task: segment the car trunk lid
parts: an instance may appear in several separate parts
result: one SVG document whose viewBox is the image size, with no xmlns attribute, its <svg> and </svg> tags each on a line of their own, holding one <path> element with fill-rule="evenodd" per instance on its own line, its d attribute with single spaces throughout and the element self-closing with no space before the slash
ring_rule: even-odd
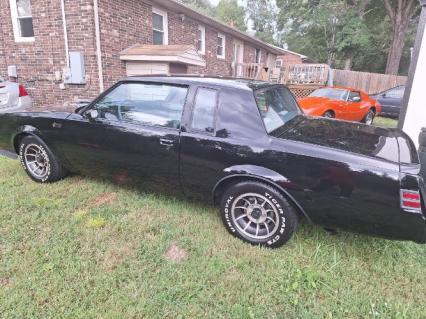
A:
<svg viewBox="0 0 426 319">
<path fill-rule="evenodd" d="M 323 118 L 315 118 L 304 116 L 300 116 L 297 122 L 284 132 L 278 130 L 272 133 L 275 137 L 279 137 L 301 142 L 333 148 L 352 153 L 386 160 L 395 163 L 399 163 L 398 147 L 398 143 L 392 130 L 372 126 L 368 126 L 364 124 Z"/>
</svg>

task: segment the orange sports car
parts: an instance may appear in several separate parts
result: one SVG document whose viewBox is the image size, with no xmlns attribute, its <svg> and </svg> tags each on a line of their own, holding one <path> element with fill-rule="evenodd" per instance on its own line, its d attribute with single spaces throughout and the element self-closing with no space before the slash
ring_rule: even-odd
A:
<svg viewBox="0 0 426 319">
<path fill-rule="evenodd" d="M 366 93 L 360 90 L 342 87 L 325 87 L 316 90 L 307 97 L 299 99 L 299 105 L 307 115 L 320 116 L 351 121 L 358 121 L 370 125 L 373 123 L 374 117 L 381 112 L 381 104 L 372 98 Z"/>
</svg>

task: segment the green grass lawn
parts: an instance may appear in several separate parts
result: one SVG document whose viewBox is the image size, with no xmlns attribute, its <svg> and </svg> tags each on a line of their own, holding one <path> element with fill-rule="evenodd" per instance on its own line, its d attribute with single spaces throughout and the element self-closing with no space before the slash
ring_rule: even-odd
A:
<svg viewBox="0 0 426 319">
<path fill-rule="evenodd" d="M 277 250 L 269 250 L 250 246 L 228 235 L 215 208 L 150 194 L 137 189 L 125 189 L 105 182 L 74 176 L 52 185 L 38 185 L 29 180 L 17 162 L 0 156 L 0 318 L 258 318 L 426 318 L 426 247 L 408 242 L 391 241 L 346 233 L 330 236 L 319 227 L 303 223 L 287 246 Z"/>
<path fill-rule="evenodd" d="M 374 119 L 374 125 L 386 128 L 396 128 L 398 124 L 398 120 L 390 118 L 382 117 L 379 116 Z"/>
</svg>

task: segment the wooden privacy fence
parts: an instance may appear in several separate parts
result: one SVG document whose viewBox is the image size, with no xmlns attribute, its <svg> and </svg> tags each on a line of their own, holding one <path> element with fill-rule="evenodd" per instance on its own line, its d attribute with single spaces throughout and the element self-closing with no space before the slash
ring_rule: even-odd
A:
<svg viewBox="0 0 426 319">
<path fill-rule="evenodd" d="M 320 87 L 328 85 L 330 79 L 329 77 L 332 72 L 333 85 L 342 86 L 363 90 L 370 94 L 375 94 L 400 85 L 405 85 L 407 80 L 407 76 L 402 76 L 344 70 L 331 69 L 327 64 L 293 64 L 285 65 L 280 68 L 267 68 L 265 64 L 249 63 L 232 63 L 232 73 L 233 77 L 242 78 L 247 78 L 259 80 L 267 80 L 274 83 L 281 83 L 286 85 L 294 92 L 297 97 L 301 97 L 309 95 L 314 90 Z"/>
<path fill-rule="evenodd" d="M 407 81 L 407 77 L 403 76 L 391 75 L 374 73 L 362 72 L 343 70 L 332 70 L 333 74 L 333 79 L 334 85 L 350 87 L 366 91 L 369 94 L 375 94 L 400 85 L 405 85 Z"/>
</svg>

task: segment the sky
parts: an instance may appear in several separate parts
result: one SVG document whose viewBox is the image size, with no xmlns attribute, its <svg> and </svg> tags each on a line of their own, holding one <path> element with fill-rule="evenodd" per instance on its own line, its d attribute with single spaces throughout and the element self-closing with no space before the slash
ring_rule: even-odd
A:
<svg viewBox="0 0 426 319">
<path fill-rule="evenodd" d="M 213 4 L 213 5 L 217 5 L 220 0 L 209 0 L 209 2 Z M 239 0 L 237 1 L 241 4 L 244 4 L 245 2 L 245 0 Z"/>
</svg>

